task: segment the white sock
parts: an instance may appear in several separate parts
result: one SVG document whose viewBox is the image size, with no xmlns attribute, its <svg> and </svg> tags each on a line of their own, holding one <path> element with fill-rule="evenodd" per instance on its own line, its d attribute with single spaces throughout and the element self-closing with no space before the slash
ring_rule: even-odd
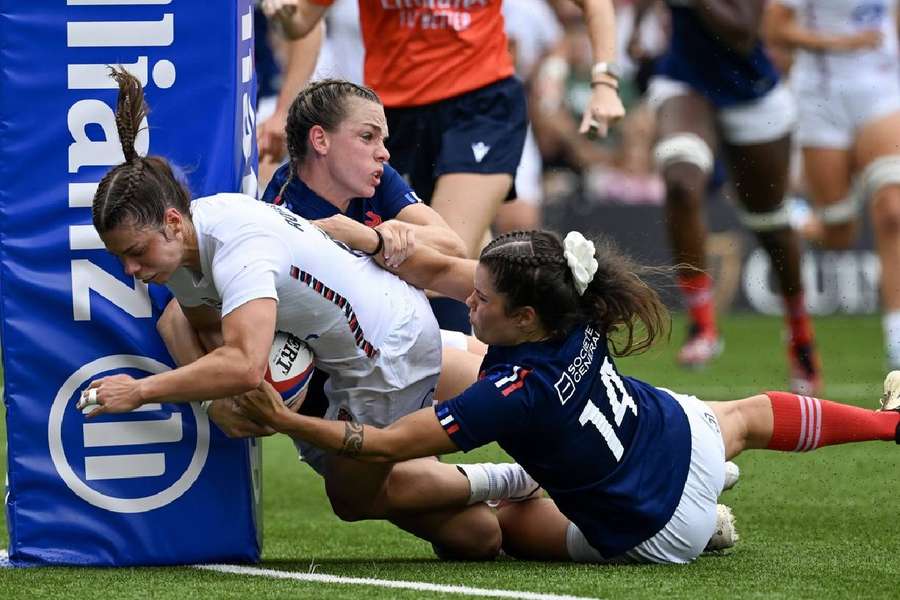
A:
<svg viewBox="0 0 900 600">
<path fill-rule="evenodd" d="M 539 486 L 518 463 L 480 463 L 478 464 L 460 464 L 456 467 L 468 478 L 470 485 L 469 505 L 481 502 L 508 499 L 512 500 L 521 499 L 535 491 Z"/>
<path fill-rule="evenodd" d="M 900 310 L 896 310 L 883 313 L 882 320 L 885 344 L 889 366 L 892 368 L 900 368 Z"/>
</svg>

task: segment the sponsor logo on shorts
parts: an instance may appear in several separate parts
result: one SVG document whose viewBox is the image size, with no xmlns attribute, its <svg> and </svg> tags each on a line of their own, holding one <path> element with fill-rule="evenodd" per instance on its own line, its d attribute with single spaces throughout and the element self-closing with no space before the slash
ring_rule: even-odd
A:
<svg viewBox="0 0 900 600">
<path fill-rule="evenodd" d="M 484 143 L 484 142 L 480 141 L 476 143 L 471 145 L 474 157 L 477 163 L 480 163 L 490 150 L 492 148 Z"/>
</svg>

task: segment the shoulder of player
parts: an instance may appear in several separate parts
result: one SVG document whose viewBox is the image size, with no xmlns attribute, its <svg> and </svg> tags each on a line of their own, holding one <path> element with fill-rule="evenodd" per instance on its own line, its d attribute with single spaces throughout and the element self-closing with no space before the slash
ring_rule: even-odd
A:
<svg viewBox="0 0 900 600">
<path fill-rule="evenodd" d="M 494 390 L 502 396 L 508 396 L 520 390 L 529 393 L 533 390 L 543 387 L 543 377 L 534 375 L 542 370 L 538 365 L 525 363 L 521 364 L 510 364 L 506 363 L 491 366 L 479 374 L 479 380 L 483 388 Z"/>
<path fill-rule="evenodd" d="M 269 237 L 274 238 L 278 237 L 275 225 L 279 220 L 289 218 L 300 223 L 306 223 L 305 219 L 277 206 L 259 201 L 250 196 L 237 193 L 222 193 L 211 196 L 199 198 L 192 203 L 192 219 L 199 235 L 213 238 L 223 242 L 246 240 L 248 236 Z"/>
</svg>

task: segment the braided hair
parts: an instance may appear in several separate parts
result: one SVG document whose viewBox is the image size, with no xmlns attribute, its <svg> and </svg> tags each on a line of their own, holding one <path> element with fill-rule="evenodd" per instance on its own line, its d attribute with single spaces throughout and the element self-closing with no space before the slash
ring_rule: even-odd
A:
<svg viewBox="0 0 900 600">
<path fill-rule="evenodd" d="M 155 156 L 142 157 L 135 150 L 135 141 L 148 113 L 140 81 L 122 68 L 110 67 L 110 75 L 117 82 L 119 89 L 115 118 L 116 125 L 125 161 L 108 172 L 100 182 L 93 199 L 92 216 L 95 229 L 101 234 L 125 223 L 138 227 L 161 227 L 166 209 L 173 206 L 185 215 L 190 215 L 190 195 L 187 189 L 175 176 L 168 162 L 164 158 Z"/>
<path fill-rule="evenodd" d="M 332 79 L 323 79 L 307 85 L 298 95 L 289 107 L 286 123 L 286 132 L 288 151 L 290 159 L 290 181 L 309 153 L 308 138 L 312 126 L 319 125 L 327 131 L 334 131 L 346 117 L 348 112 L 347 99 L 351 97 L 358 97 L 382 105 L 380 98 L 370 88 L 344 80 Z"/>
<path fill-rule="evenodd" d="M 657 293 L 641 279 L 642 275 L 658 273 L 663 269 L 640 266 L 618 251 L 609 240 L 595 240 L 595 257 L 600 266 L 584 293 L 578 294 L 573 276 L 565 257 L 563 242 L 557 234 L 549 231 L 514 231 L 495 238 L 482 251 L 479 262 L 490 271 L 496 291 L 505 295 L 507 315 L 521 307 L 532 306 L 551 339 L 564 338 L 576 326 L 590 324 L 605 332 L 615 355 L 624 356 L 639 353 L 649 348 L 657 338 L 668 330 L 668 312 Z"/>
</svg>

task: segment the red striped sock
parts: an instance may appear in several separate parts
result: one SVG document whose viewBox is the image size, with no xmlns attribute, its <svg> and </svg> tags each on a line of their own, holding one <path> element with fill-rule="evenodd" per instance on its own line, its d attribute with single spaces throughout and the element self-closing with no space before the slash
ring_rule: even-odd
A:
<svg viewBox="0 0 900 600">
<path fill-rule="evenodd" d="M 805 306 L 804 293 L 798 292 L 794 296 L 784 296 L 785 314 L 785 320 L 789 329 L 791 342 L 797 344 L 808 344 L 812 342 L 813 338 L 813 330 L 811 321 Z"/>
<path fill-rule="evenodd" d="M 713 300 L 712 278 L 706 273 L 696 273 L 689 275 L 679 275 L 678 284 L 683 296 L 692 320 L 704 334 L 716 334 L 715 310 Z"/>
<path fill-rule="evenodd" d="M 876 440 L 895 441 L 900 413 L 893 411 L 880 412 L 820 399 L 783 392 L 765 392 L 771 402 L 774 420 L 772 437 L 767 447 L 774 450 L 800 452 L 813 450 L 820 447 L 855 442 Z"/>
</svg>

